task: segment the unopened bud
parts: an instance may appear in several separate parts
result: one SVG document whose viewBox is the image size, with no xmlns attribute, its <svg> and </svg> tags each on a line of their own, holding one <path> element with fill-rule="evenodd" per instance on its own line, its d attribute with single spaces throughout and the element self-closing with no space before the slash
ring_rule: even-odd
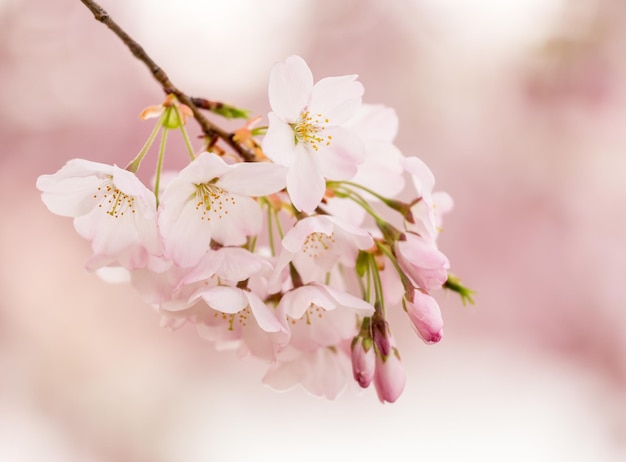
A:
<svg viewBox="0 0 626 462">
<path fill-rule="evenodd" d="M 381 353 L 385 356 L 389 355 L 391 351 L 391 340 L 390 342 L 391 335 L 388 323 L 382 316 L 375 314 L 372 318 L 372 327 L 373 339 L 376 346 Z"/>
<path fill-rule="evenodd" d="M 397 348 L 393 347 L 388 356 L 383 356 L 378 350 L 376 353 L 376 361 L 374 379 L 374 383 L 379 399 L 382 403 L 388 402 L 392 403 L 397 400 L 404 390 L 406 379 L 405 371 L 400 360 L 400 356 Z"/>
<path fill-rule="evenodd" d="M 408 315 L 414 329 L 420 337 L 426 343 L 436 343 L 440 341 L 443 335 L 443 321 L 440 308 L 435 299 L 430 295 L 419 290 L 414 290 L 403 299 L 403 306 Z"/>
<path fill-rule="evenodd" d="M 354 380 L 363 388 L 367 388 L 370 384 L 373 378 L 375 370 L 375 350 L 373 346 L 373 341 L 371 337 L 367 337 L 357 336 L 352 343 L 352 365 Z"/>
</svg>

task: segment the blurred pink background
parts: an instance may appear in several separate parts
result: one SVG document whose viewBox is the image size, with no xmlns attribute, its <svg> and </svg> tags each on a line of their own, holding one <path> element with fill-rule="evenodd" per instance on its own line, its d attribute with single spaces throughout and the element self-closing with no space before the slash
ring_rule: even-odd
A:
<svg viewBox="0 0 626 462">
<path fill-rule="evenodd" d="M 34 180 L 76 157 L 125 164 L 138 152 L 153 126 L 136 118 L 143 107 L 161 102 L 162 92 L 141 63 L 77 0 L 0 0 L 0 210 L 0 445 L 0 461 L 249 461 L 377 460 L 514 461 L 626 461 L 626 61 L 626 4 L 620 0 L 397 0 L 392 2 L 291 0 L 255 1 L 139 0 L 101 3 L 188 94 L 227 101 L 265 115 L 269 108 L 266 93 L 269 68 L 292 53 L 306 58 L 316 77 L 357 73 L 366 88 L 365 101 L 393 106 L 401 119 L 397 144 L 406 155 L 419 155 L 434 171 L 440 188 L 455 198 L 455 210 L 447 218 L 440 245 L 465 283 L 477 291 L 476 306 L 464 307 L 453 294 L 439 296 L 446 323 L 446 338 L 436 346 L 425 346 L 406 325 L 396 329 L 408 376 L 407 390 L 396 404 L 382 406 L 371 389 L 359 394 L 350 389 L 334 402 L 320 400 L 299 389 L 277 394 L 260 383 L 264 366 L 215 350 L 189 329 L 173 332 L 159 328 L 159 318 L 128 286 L 107 284 L 82 269 L 90 248 L 73 231 L 71 220 L 51 215 L 40 201 Z"/>
</svg>

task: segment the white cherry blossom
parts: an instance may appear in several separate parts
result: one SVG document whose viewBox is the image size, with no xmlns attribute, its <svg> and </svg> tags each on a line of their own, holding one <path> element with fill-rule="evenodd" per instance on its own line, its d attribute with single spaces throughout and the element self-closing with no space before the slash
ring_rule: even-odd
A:
<svg viewBox="0 0 626 462">
<path fill-rule="evenodd" d="M 94 253 L 88 264 L 88 268 L 93 270 L 105 266 L 121 266 L 127 269 L 143 268 L 147 265 L 151 257 L 160 255 L 162 251 L 161 241 L 157 232 L 156 202 L 154 194 L 131 172 L 116 166 L 79 159 L 71 160 L 55 174 L 39 176 L 36 187 L 42 192 L 42 200 L 50 211 L 58 215 L 74 218 L 74 227 L 81 236 L 90 241 Z"/>
<path fill-rule="evenodd" d="M 355 114 L 361 103 L 363 87 L 356 79 L 356 75 L 325 78 L 314 84 L 312 73 L 304 60 L 298 56 L 292 56 L 272 67 L 269 84 L 269 98 L 272 111 L 268 115 L 269 127 L 262 144 L 265 154 L 275 162 L 288 167 L 286 182 L 289 195 L 294 206 L 299 210 L 310 213 L 318 206 L 325 193 L 325 179 L 340 180 L 352 178 L 364 156 L 363 142 L 353 131 L 345 126 L 345 122 Z"/>
<path fill-rule="evenodd" d="M 285 184 L 283 167 L 269 163 L 240 163 L 229 165 L 217 155 L 204 152 L 178 174 L 169 184 L 163 196 L 159 209 L 159 224 L 165 247 L 164 255 L 180 266 L 189 267 L 198 263 L 210 248 L 211 239 L 222 245 L 244 245 L 247 237 L 259 233 L 262 225 L 262 215 L 259 205 L 252 197 L 268 195 L 281 190 Z"/>
</svg>

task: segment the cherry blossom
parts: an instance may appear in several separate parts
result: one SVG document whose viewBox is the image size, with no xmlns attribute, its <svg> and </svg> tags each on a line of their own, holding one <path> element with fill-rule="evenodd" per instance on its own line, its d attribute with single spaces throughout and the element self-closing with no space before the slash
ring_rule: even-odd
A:
<svg viewBox="0 0 626 462">
<path fill-rule="evenodd" d="M 315 349 L 311 351 L 302 351 L 289 346 L 279 354 L 277 361 L 273 363 L 263 378 L 264 383 L 277 390 L 288 390 L 299 385 L 312 394 L 333 400 L 344 390 L 350 379 L 350 359 L 346 351 L 346 344 L 333 347 L 324 347 Z"/>
<path fill-rule="evenodd" d="M 170 182 L 163 196 L 159 209 L 159 224 L 165 246 L 165 256 L 173 260 L 177 265 L 188 267 L 197 264 L 210 248 L 211 240 L 223 245 L 244 245 L 248 236 L 259 233 L 262 225 L 262 215 L 259 205 L 252 197 L 275 193 L 284 187 L 284 167 L 269 163 L 240 163 L 228 166 L 219 156 L 204 152 L 179 173 L 177 177 Z"/>
<path fill-rule="evenodd" d="M 116 166 L 79 159 L 70 160 L 56 174 L 39 176 L 36 187 L 42 192 L 42 200 L 50 211 L 58 215 L 74 218 L 74 226 L 79 235 L 90 241 L 94 254 L 87 265 L 89 269 L 96 269 L 103 266 L 120 266 L 130 269 L 146 267 L 151 256 L 161 255 L 162 247 L 157 228 L 155 196 L 134 174 Z"/>
<path fill-rule="evenodd" d="M 328 215 L 318 215 L 305 218 L 297 222 L 293 228 L 288 231 L 282 241 L 282 249 L 276 264 L 276 272 L 281 271 L 288 263 L 293 262 L 300 275 L 303 283 L 322 281 L 325 275 L 339 262 L 348 267 L 353 267 L 359 250 L 369 249 L 374 245 L 374 241 L 368 232 L 360 228 L 344 223 L 338 218 Z"/>
<path fill-rule="evenodd" d="M 257 125 L 262 117 L 248 118 L 248 111 L 216 101 L 194 98 L 173 87 L 164 88 L 168 94 L 163 104 L 147 108 L 140 117 L 157 119 L 150 136 L 126 169 L 80 159 L 71 160 L 55 174 L 39 176 L 37 183 L 44 204 L 55 214 L 73 218 L 76 231 L 91 243 L 93 251 L 86 265 L 107 282 L 127 282 L 161 315 L 161 326 L 176 329 L 191 323 L 199 336 L 218 349 L 233 349 L 242 357 L 252 357 L 265 362 L 268 368 L 262 382 L 281 391 L 299 386 L 316 395 L 334 400 L 349 384 L 366 388 L 373 382 L 380 402 L 395 402 L 404 391 L 406 376 L 390 325 L 396 311 L 405 310 L 405 320 L 427 344 L 439 342 L 443 335 L 442 311 L 430 291 L 443 286 L 472 303 L 472 291 L 447 272 L 451 264 L 437 246 L 443 215 L 452 208 L 452 199 L 445 192 L 435 192 L 435 175 L 419 157 L 405 157 L 394 144 L 399 122 L 394 109 L 381 105 L 362 104 L 363 87 L 355 75 L 322 78 L 316 84 L 305 60 L 292 55 L 272 68 L 270 75 L 268 126 Z M 190 163 L 178 171 L 164 171 L 167 137 L 180 131 Z M 136 177 L 159 132 L 161 136 L 152 191 Z M 213 111 L 212 115 L 248 119 L 243 128 L 225 129 L 203 117 L 200 110 Z M 202 127 L 204 146 L 198 156 L 184 125 L 191 114 Z M 399 197 L 408 176 L 413 192 L 409 198 Z"/>
<path fill-rule="evenodd" d="M 346 125 L 353 130 L 364 141 L 365 151 L 364 159 L 357 167 L 357 172 L 351 181 L 368 188 L 388 198 L 392 198 L 402 191 L 405 185 L 404 170 L 401 160 L 403 156 L 401 152 L 393 143 L 398 130 L 398 117 L 393 109 L 382 105 L 363 104 L 353 118 L 348 121 Z M 372 195 L 372 200 L 377 200 Z"/>
<path fill-rule="evenodd" d="M 287 316 L 292 334 L 290 344 L 301 350 L 312 350 L 321 347 L 333 346 L 345 339 L 352 339 L 356 333 L 356 322 L 357 316 L 370 316 L 374 311 L 374 307 L 360 298 L 319 283 L 314 283 L 293 289 L 283 295 L 278 307 Z"/>
<path fill-rule="evenodd" d="M 417 157 L 403 158 L 401 163 L 406 171 L 410 173 L 413 185 L 418 195 L 421 199 L 412 206 L 411 211 L 415 223 L 407 223 L 407 229 L 418 234 L 427 239 L 434 242 L 437 238 L 442 226 L 442 216 L 453 208 L 453 200 L 446 192 L 433 192 L 435 181 L 434 175 L 425 163 Z"/>
<path fill-rule="evenodd" d="M 304 60 L 298 56 L 292 56 L 277 64 L 271 69 L 269 85 L 269 98 L 272 111 L 268 114 L 269 126 L 262 144 L 264 152 L 271 160 L 288 168 L 286 180 L 287 189 L 293 205 L 299 210 L 310 213 L 318 206 L 325 193 L 325 179 L 341 180 L 353 177 L 364 154 L 363 142 L 354 131 L 344 125 L 359 109 L 364 88 L 356 79 L 356 75 L 325 78 L 314 84 L 312 73 Z"/>
</svg>

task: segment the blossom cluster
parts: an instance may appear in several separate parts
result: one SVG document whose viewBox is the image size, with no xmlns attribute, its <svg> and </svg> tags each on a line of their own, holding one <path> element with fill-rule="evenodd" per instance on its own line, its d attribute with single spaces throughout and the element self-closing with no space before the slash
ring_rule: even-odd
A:
<svg viewBox="0 0 626 462">
<path fill-rule="evenodd" d="M 437 343 L 444 335 L 440 308 L 430 292 L 445 286 L 468 298 L 470 292 L 448 274 L 449 262 L 437 245 L 442 215 L 453 206 L 448 194 L 434 191 L 434 175 L 420 159 L 403 155 L 393 143 L 399 125 L 392 108 L 362 103 L 363 87 L 355 75 L 325 78 L 315 83 L 305 60 L 293 55 L 272 68 L 270 76 L 268 127 L 253 130 L 252 123 L 235 132 L 235 140 L 256 152 L 255 162 L 246 162 L 209 143 L 198 153 L 192 148 L 184 128 L 189 109 L 170 95 L 162 105 L 144 111 L 143 118 L 154 117 L 159 121 L 145 146 L 126 168 L 79 159 L 72 160 L 52 175 L 41 175 L 36 183 L 46 207 L 55 214 L 73 218 L 77 234 L 90 241 L 93 252 L 85 266 L 106 278 L 122 275 L 162 317 L 162 325 L 175 328 L 191 323 L 199 335 L 221 348 L 234 348 L 243 356 L 252 356 L 268 363 L 263 382 L 279 390 L 299 384 L 316 395 L 333 399 L 353 380 L 365 389 L 373 382 L 381 402 L 394 402 L 404 390 L 405 374 L 388 319 L 391 310 L 403 310 L 418 336 L 426 343 Z M 189 150 L 190 162 L 182 170 L 166 175 L 162 171 L 166 132 L 181 129 Z M 147 187 L 135 174 L 158 133 L 163 135 L 154 184 Z M 401 193 L 411 199 L 397 199 Z"/>
</svg>

